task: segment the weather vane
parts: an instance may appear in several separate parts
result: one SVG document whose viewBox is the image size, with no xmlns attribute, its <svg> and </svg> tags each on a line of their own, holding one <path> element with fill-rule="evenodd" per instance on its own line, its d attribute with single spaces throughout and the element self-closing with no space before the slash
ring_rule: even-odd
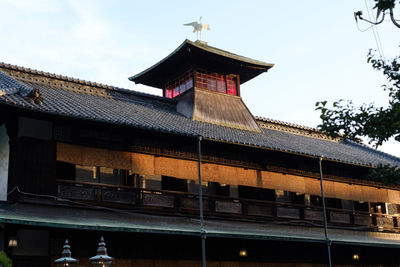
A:
<svg viewBox="0 0 400 267">
<path fill-rule="evenodd" d="M 197 39 L 200 40 L 201 40 L 201 33 L 202 29 L 210 30 L 210 28 L 209 24 L 202 24 L 202 17 L 200 17 L 199 22 L 195 21 L 190 23 L 182 24 L 185 26 L 191 26 L 194 28 L 192 32 L 197 34 Z"/>
</svg>

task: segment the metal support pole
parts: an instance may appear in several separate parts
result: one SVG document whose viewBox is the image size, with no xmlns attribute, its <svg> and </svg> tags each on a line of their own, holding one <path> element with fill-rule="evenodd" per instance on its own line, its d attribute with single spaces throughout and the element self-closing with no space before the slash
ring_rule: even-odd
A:
<svg viewBox="0 0 400 267">
<path fill-rule="evenodd" d="M 206 250 L 205 246 L 206 232 L 204 228 L 203 213 L 203 194 L 202 189 L 201 168 L 201 143 L 202 137 L 198 135 L 198 180 L 199 184 L 198 191 L 199 189 L 200 219 L 200 229 L 201 233 L 202 249 L 202 267 L 206 267 Z"/>
<path fill-rule="evenodd" d="M 4 224 L 1 223 L 0 226 L 0 251 L 5 251 L 6 243 L 5 239 L 5 235 Z"/>
<path fill-rule="evenodd" d="M 323 157 L 321 156 L 319 159 L 320 178 L 320 182 L 321 194 L 323 208 L 324 222 L 325 239 L 326 241 L 328 253 L 328 259 L 329 267 L 333 266 L 332 265 L 331 258 L 331 241 L 328 236 L 327 218 L 326 211 L 325 199 L 324 195 L 323 184 L 322 163 Z"/>
</svg>

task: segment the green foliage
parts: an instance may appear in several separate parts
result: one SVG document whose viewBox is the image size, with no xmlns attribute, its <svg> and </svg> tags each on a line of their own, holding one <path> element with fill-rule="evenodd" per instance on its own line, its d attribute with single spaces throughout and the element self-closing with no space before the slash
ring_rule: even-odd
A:
<svg viewBox="0 0 400 267">
<path fill-rule="evenodd" d="M 382 182 L 387 185 L 392 184 L 396 185 L 400 185 L 400 168 L 389 166 L 391 165 L 379 165 L 377 168 L 371 169 L 369 176 L 370 180 L 378 181 Z"/>
<path fill-rule="evenodd" d="M 400 143 L 400 55 L 387 61 L 375 57 L 370 49 L 367 62 L 375 69 L 382 72 L 386 77 L 388 84 L 382 86 L 384 90 L 388 92 L 388 106 L 384 107 L 377 107 L 373 104 L 367 104 L 357 107 L 353 105 L 352 101 L 338 100 L 329 107 L 327 101 L 321 101 L 316 103 L 316 110 L 321 112 L 320 117 L 323 123 L 317 126 L 319 129 L 334 137 L 342 136 L 357 141 L 362 137 L 366 138 L 377 147 L 392 137 Z M 382 182 L 386 184 L 393 184 L 400 185 L 400 168 L 394 167 L 387 165 L 381 165 L 371 170 L 368 179 Z M 377 9 L 377 18 L 382 11 L 390 10 L 390 13 L 400 1 L 392 0 L 375 0 L 375 4 L 374 8 Z"/>
<path fill-rule="evenodd" d="M 320 117 L 323 122 L 318 127 L 323 131 L 334 137 L 341 135 L 352 140 L 357 140 L 361 137 L 365 137 L 377 147 L 393 136 L 396 141 L 400 141 L 400 56 L 388 61 L 381 60 L 374 57 L 371 50 L 368 55 L 368 62 L 371 63 L 373 68 L 383 72 L 387 79 L 389 85 L 383 85 L 384 90 L 388 92 L 389 104 L 387 107 L 376 107 L 372 104 L 365 104 L 359 107 L 355 107 L 351 101 L 340 100 L 333 103 L 331 108 L 327 106 L 327 101 L 321 101 L 316 103 L 316 110 L 319 110 L 321 113 Z"/>
<path fill-rule="evenodd" d="M 376 3 L 374 8 L 377 8 L 379 10 L 386 11 L 384 10 L 393 9 L 395 6 L 395 0 L 375 0 Z"/>
<path fill-rule="evenodd" d="M 11 259 L 7 257 L 6 253 L 3 251 L 1 251 L 0 254 L 0 264 L 1 264 L 5 267 L 12 267 L 12 263 Z"/>
</svg>

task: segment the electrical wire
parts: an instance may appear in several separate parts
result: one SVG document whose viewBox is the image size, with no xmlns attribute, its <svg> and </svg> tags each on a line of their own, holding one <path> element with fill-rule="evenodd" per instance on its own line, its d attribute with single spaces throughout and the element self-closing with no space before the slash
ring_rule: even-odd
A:
<svg viewBox="0 0 400 267">
<path fill-rule="evenodd" d="M 377 27 L 373 27 L 372 30 L 374 37 L 378 50 L 381 60 L 385 61 L 385 57 L 382 44 L 380 38 L 379 32 Z M 372 17 L 370 11 L 368 10 L 372 9 L 372 7 L 370 3 L 370 1 L 364 0 L 364 1 L 367 11 L 368 16 L 370 21 L 372 21 Z"/>
<path fill-rule="evenodd" d="M 369 30 L 367 29 L 372 28 L 372 30 L 375 41 L 380 58 L 383 62 L 387 61 L 385 56 L 384 51 L 379 33 L 378 28 L 373 26 L 377 26 L 373 24 L 373 25 L 365 30 L 364 31 Z M 364 0 L 365 5 L 367 10 L 367 14 L 370 21 L 372 21 L 372 17 L 370 12 L 370 8 L 372 10 L 371 0 L 367 2 L 367 0 Z M 385 75 L 386 81 L 386 85 L 388 89 L 391 85 L 391 83 L 388 77 L 386 76 Z"/>
<path fill-rule="evenodd" d="M 360 29 L 359 25 L 360 24 L 356 23 L 357 28 L 360 32 L 364 32 L 370 29 L 376 25 L 373 25 L 372 23 L 372 25 L 365 29 L 364 30 Z"/>
</svg>

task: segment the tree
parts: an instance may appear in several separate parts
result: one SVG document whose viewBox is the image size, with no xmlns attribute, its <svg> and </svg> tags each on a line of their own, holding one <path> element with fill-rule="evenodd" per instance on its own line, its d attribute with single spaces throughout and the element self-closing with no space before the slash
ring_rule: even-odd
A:
<svg viewBox="0 0 400 267">
<path fill-rule="evenodd" d="M 8 267 L 12 267 L 12 263 L 11 259 L 9 259 L 4 251 L 0 251 L 0 266 Z"/>
<path fill-rule="evenodd" d="M 391 137 L 400 142 L 400 56 L 396 57 L 390 61 L 385 61 L 374 57 L 370 50 L 368 57 L 368 61 L 372 64 L 373 68 L 383 72 L 387 79 L 389 85 L 383 85 L 384 89 L 388 92 L 389 100 L 389 105 L 386 107 L 377 107 L 372 104 L 365 104 L 359 107 L 355 107 L 351 101 L 340 100 L 333 103 L 332 108 L 328 108 L 327 101 L 316 102 L 316 109 L 321 112 L 322 123 L 318 126 L 322 131 L 326 132 L 332 136 L 336 137 L 340 135 L 354 140 L 358 140 L 362 137 L 368 138 L 370 142 L 375 144 L 376 148 Z"/>
<path fill-rule="evenodd" d="M 400 23 L 395 19 L 393 10 L 395 7 L 395 0 L 375 0 L 376 4 L 374 8 L 378 9 L 377 10 L 377 14 L 375 22 L 365 19 L 362 16 L 362 11 L 355 12 L 354 15 L 357 23 L 358 19 L 366 21 L 372 24 L 377 25 L 383 22 L 386 14 L 386 11 L 388 11 L 390 18 L 392 22 L 396 27 L 400 28 Z M 378 20 L 381 14 L 382 14 L 382 19 Z"/>
<path fill-rule="evenodd" d="M 342 136 L 356 141 L 365 138 L 376 147 L 393 137 L 396 141 L 400 142 L 400 55 L 387 61 L 376 57 L 371 49 L 368 54 L 368 61 L 375 70 L 382 71 L 388 81 L 388 85 L 383 85 L 384 90 L 388 92 L 389 104 L 387 107 L 377 107 L 373 104 L 367 104 L 357 107 L 353 105 L 352 101 L 339 100 L 335 102 L 329 107 L 327 101 L 321 101 L 316 103 L 316 109 L 321 112 L 320 116 L 322 123 L 317 127 L 323 131 L 334 137 Z M 379 166 L 372 170 L 370 176 L 383 182 L 400 184 L 400 168 L 389 166 Z M 395 0 L 375 0 L 376 3 L 374 8 L 377 10 L 377 21 L 381 14 L 383 19 L 379 22 L 372 22 L 362 18 L 362 12 L 360 11 L 355 13 L 355 18 L 363 20 L 373 24 L 378 24 L 384 21 L 385 12 L 389 12 L 393 23 L 396 27 L 400 27 L 399 23 L 394 19 L 393 10 L 395 7 Z"/>
</svg>

